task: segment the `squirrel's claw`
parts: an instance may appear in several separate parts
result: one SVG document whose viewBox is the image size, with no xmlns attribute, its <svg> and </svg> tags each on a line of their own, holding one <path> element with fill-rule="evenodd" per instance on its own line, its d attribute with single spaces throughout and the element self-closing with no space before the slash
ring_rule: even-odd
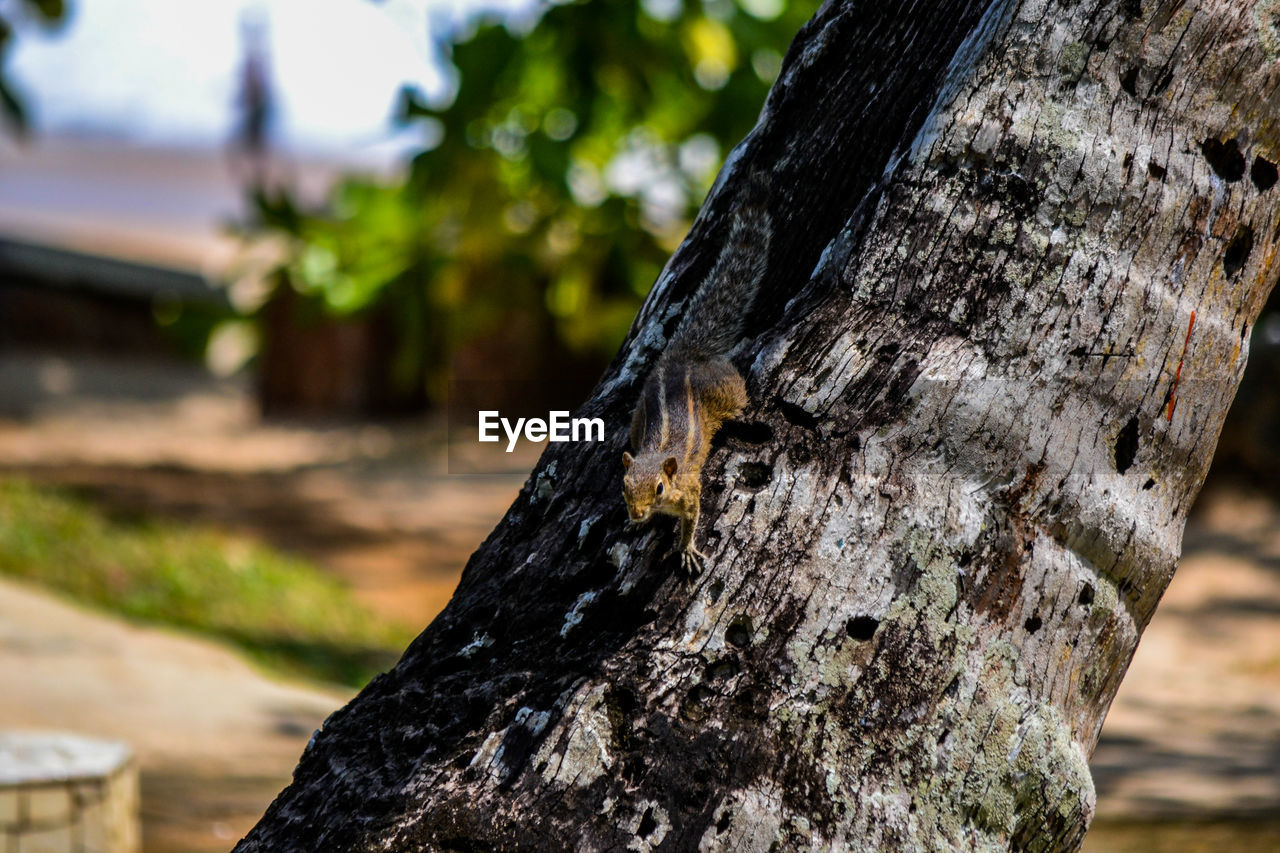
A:
<svg viewBox="0 0 1280 853">
<path fill-rule="evenodd" d="M 697 578 L 702 573 L 703 565 L 704 555 L 691 546 L 680 552 L 681 562 L 681 567 L 687 575 L 690 580 Z"/>
</svg>

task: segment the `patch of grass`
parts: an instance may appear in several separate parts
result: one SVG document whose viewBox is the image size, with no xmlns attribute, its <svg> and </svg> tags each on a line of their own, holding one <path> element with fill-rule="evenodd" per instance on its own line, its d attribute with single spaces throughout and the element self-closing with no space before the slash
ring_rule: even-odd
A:
<svg viewBox="0 0 1280 853">
<path fill-rule="evenodd" d="M 137 620 L 177 627 L 228 641 L 268 667 L 285 673 L 356 686 L 393 664 L 414 634 L 409 629 L 368 612 L 339 582 L 311 564 L 261 545 L 201 527 L 146 519 L 114 517 L 67 492 L 19 481 L 0 480 L 0 574 L 26 579 Z"/>
</svg>

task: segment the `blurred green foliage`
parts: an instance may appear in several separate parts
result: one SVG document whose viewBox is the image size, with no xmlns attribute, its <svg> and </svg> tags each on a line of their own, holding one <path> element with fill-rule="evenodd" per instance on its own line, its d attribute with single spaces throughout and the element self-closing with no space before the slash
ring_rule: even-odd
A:
<svg viewBox="0 0 1280 853">
<path fill-rule="evenodd" d="M 817 4 L 764 0 L 583 0 L 542 4 L 525 24 L 484 16 L 440 38 L 439 49 L 452 63 L 456 90 L 446 103 L 432 103 L 415 91 L 402 92 L 400 121 L 420 125 L 431 146 L 416 157 L 403 184 L 352 179 L 337 190 L 325 212 L 300 211 L 286 196 L 258 194 L 254 229 L 290 239 L 276 279 L 337 316 L 382 308 L 394 318 L 399 338 L 394 373 L 408 381 L 425 381 L 437 399 L 453 353 L 469 341 L 501 333 L 516 315 L 548 327 L 551 340 L 576 355 L 604 360 L 615 350 L 670 252 L 678 245 L 729 149 L 752 128 L 788 43 Z"/>
<path fill-rule="evenodd" d="M 17 133 L 25 133 L 27 126 L 27 115 L 23 100 L 8 78 L 4 68 L 8 51 L 12 44 L 17 26 L 33 23 L 48 27 L 60 23 L 66 16 L 67 8 L 63 0 L 17 0 L 8 18 L 0 12 L 0 113 Z"/>
</svg>

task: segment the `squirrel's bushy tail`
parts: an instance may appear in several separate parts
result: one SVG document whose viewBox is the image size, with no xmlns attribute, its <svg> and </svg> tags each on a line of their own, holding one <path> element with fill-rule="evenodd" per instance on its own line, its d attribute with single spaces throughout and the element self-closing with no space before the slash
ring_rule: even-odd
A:
<svg viewBox="0 0 1280 853">
<path fill-rule="evenodd" d="M 766 268 L 772 228 L 771 218 L 766 207 L 767 195 L 760 177 L 751 175 L 733 217 L 727 238 L 712 269 L 686 307 L 684 315 L 663 356 L 668 362 L 704 360 L 726 355 L 740 340 L 746 315 L 752 306 Z"/>
</svg>

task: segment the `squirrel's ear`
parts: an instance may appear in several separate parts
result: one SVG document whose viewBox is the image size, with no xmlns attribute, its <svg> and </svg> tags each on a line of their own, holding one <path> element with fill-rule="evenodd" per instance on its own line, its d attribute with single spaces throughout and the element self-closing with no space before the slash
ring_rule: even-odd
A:
<svg viewBox="0 0 1280 853">
<path fill-rule="evenodd" d="M 628 451 L 624 451 L 622 458 L 622 462 L 625 469 L 629 469 L 633 461 L 634 461 L 632 456 Z"/>
<path fill-rule="evenodd" d="M 675 457 L 668 457 L 663 464 L 663 470 L 669 478 L 675 476 L 678 466 L 677 461 Z"/>
</svg>

